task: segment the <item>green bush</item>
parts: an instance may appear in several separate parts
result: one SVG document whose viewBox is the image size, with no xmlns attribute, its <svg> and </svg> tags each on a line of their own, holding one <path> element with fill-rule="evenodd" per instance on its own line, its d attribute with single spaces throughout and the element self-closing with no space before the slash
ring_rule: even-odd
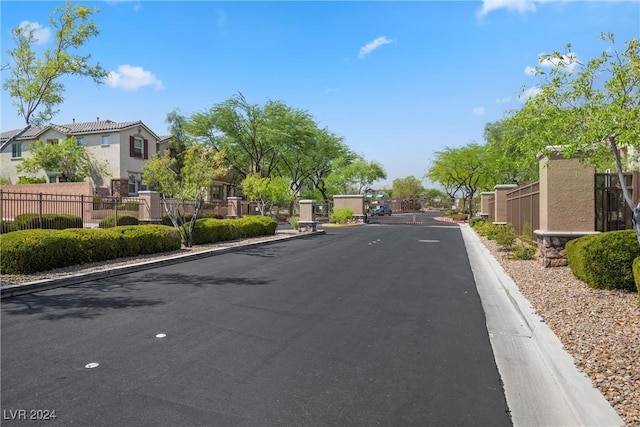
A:
<svg viewBox="0 0 640 427">
<path fill-rule="evenodd" d="M 568 242 L 565 247 L 569 265 L 574 275 L 590 286 L 597 289 L 623 289 L 633 291 L 637 290 L 634 279 L 633 270 L 634 259 L 640 256 L 640 245 L 634 230 L 624 230 L 622 231 L 615 231 L 585 236 Z"/>
<path fill-rule="evenodd" d="M 240 237 L 240 232 L 234 223 L 237 220 L 226 219 L 220 220 L 211 218 L 196 219 L 193 232 L 192 241 L 193 245 L 214 243 L 236 239 Z"/>
<path fill-rule="evenodd" d="M 0 233 L 3 234 L 8 233 L 15 230 L 14 229 L 13 222 L 11 221 L 0 220 Z"/>
<path fill-rule="evenodd" d="M 138 225 L 139 221 L 137 217 L 131 215 L 123 214 L 117 214 L 117 225 L 116 222 L 116 214 L 111 214 L 103 219 L 98 224 L 99 228 L 109 228 L 117 226 Z"/>
<path fill-rule="evenodd" d="M 481 226 L 485 224 L 485 220 L 483 217 L 477 216 L 473 216 L 469 221 L 469 225 L 473 228 L 475 229 L 476 227 Z"/>
<path fill-rule="evenodd" d="M 466 221 L 468 218 L 468 214 L 462 213 L 459 213 L 451 215 L 451 218 L 456 221 Z"/>
<path fill-rule="evenodd" d="M 289 218 L 289 224 L 294 228 L 292 229 L 298 230 L 299 228 L 299 217 L 297 216 L 291 216 L 293 217 Z"/>
<path fill-rule="evenodd" d="M 42 229 L 17 231 L 6 235 L 0 241 L 0 269 L 7 274 L 29 274 L 73 265 L 137 255 L 175 250 L 181 248 L 181 240 L 176 230 L 170 227 L 155 225 L 131 227 L 117 227 L 106 230 L 91 229 L 43 230 Z M 35 252 L 39 256 L 32 256 Z"/>
<path fill-rule="evenodd" d="M 511 258 L 515 260 L 530 260 L 534 259 L 537 250 L 536 247 L 530 245 L 525 243 L 520 243 L 514 247 L 512 251 Z"/>
<path fill-rule="evenodd" d="M 511 224 L 504 225 L 499 225 L 495 234 L 495 240 L 503 249 L 507 250 L 511 250 L 517 238 L 517 234 Z"/>
<path fill-rule="evenodd" d="M 274 235 L 277 228 L 277 223 L 270 218 L 262 216 L 247 216 L 237 219 L 223 219 L 207 218 L 197 219 L 194 227 L 193 240 L 193 245 L 213 243 L 237 239 L 269 235 Z"/>
<path fill-rule="evenodd" d="M 635 258 L 632 266 L 634 278 L 635 285 L 640 297 L 640 257 L 636 257 L 638 258 Z"/>
<path fill-rule="evenodd" d="M 17 184 L 19 185 L 30 184 L 42 184 L 47 183 L 47 179 L 44 177 L 34 177 L 20 176 L 19 175 Z"/>
<path fill-rule="evenodd" d="M 197 219 L 206 218 L 220 219 L 224 219 L 223 215 L 213 212 L 200 212 Z M 173 226 L 171 220 L 166 213 L 162 215 L 161 221 L 162 225 Z M 193 215 L 194 214 L 188 213 L 184 215 L 184 219 L 185 223 L 190 221 Z"/>
<path fill-rule="evenodd" d="M 520 237 L 521 240 L 528 243 L 530 242 L 534 242 L 533 232 L 531 223 L 527 221 L 525 221 L 522 227 L 522 231 Z"/>
<path fill-rule="evenodd" d="M 83 224 L 82 220 L 79 216 L 63 214 L 43 214 L 41 217 L 39 214 L 31 213 L 27 213 L 25 214 L 20 214 L 15 217 L 13 223 L 13 229 L 16 230 L 43 229 L 56 229 L 60 230 L 70 228 L 82 228 Z"/>
<path fill-rule="evenodd" d="M 346 208 L 341 208 L 336 210 L 329 216 L 330 222 L 335 223 L 347 223 L 353 219 L 354 212 L 350 209 Z"/>
<path fill-rule="evenodd" d="M 485 223 L 475 229 L 479 234 L 485 237 L 490 240 L 495 240 L 496 236 L 503 226 L 503 225 Z"/>
</svg>

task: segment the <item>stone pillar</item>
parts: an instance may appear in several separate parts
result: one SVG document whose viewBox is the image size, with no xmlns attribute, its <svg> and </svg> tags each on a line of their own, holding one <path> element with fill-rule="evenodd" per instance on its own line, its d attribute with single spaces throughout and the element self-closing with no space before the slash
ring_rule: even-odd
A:
<svg viewBox="0 0 640 427">
<path fill-rule="evenodd" d="M 333 199 L 334 201 L 334 210 L 345 208 L 352 210 L 354 213 L 354 222 L 361 224 L 366 222 L 365 208 L 364 199 L 364 195 L 335 195 Z"/>
<path fill-rule="evenodd" d="M 480 212 L 478 212 L 478 215 L 486 220 L 488 219 L 490 215 L 489 208 L 489 198 L 494 196 L 496 192 L 483 192 L 479 194 L 481 199 L 480 202 Z"/>
<path fill-rule="evenodd" d="M 242 199 L 241 197 L 228 197 L 227 200 L 229 205 L 228 214 L 227 216 L 233 218 L 238 218 L 242 217 L 241 203 Z"/>
<path fill-rule="evenodd" d="M 315 209 L 316 207 L 316 200 L 300 200 L 300 217 L 298 223 L 298 232 L 313 232 L 317 231 L 317 225 Z"/>
<path fill-rule="evenodd" d="M 556 148 L 557 154 L 542 158 L 539 163 L 540 172 L 539 191 L 540 230 L 534 230 L 538 248 L 540 264 L 545 267 L 567 266 L 565 246 L 568 241 L 589 234 L 597 233 L 595 229 L 595 203 L 594 178 L 595 168 L 588 165 L 581 164 L 578 158 L 565 158 Z M 555 147 L 547 147 L 553 150 Z"/>
<path fill-rule="evenodd" d="M 507 224 L 507 204 L 506 193 L 518 187 L 516 184 L 504 184 L 502 185 L 497 185 L 494 187 L 495 193 L 495 209 L 494 224 Z"/>
<path fill-rule="evenodd" d="M 595 206 L 594 177 L 595 169 L 591 166 L 581 164 L 578 158 L 565 158 L 561 155 L 553 155 L 555 156 L 542 158 L 539 163 L 540 175 L 539 195 L 540 199 L 540 229 L 547 231 L 575 231 L 582 232 L 595 230 Z"/>
<path fill-rule="evenodd" d="M 156 223 L 160 223 L 162 220 L 162 209 L 160 195 L 157 191 L 139 191 L 138 196 L 140 200 L 139 213 L 139 222 Z"/>
</svg>

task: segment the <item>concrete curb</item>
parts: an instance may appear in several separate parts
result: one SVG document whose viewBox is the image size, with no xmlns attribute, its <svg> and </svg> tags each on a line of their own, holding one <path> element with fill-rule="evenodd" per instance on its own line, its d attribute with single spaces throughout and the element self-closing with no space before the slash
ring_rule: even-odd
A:
<svg viewBox="0 0 640 427">
<path fill-rule="evenodd" d="M 200 259 L 232 252 L 252 247 L 261 246 L 279 242 L 286 240 L 302 238 L 324 234 L 324 230 L 314 232 L 295 234 L 288 234 L 275 239 L 243 244 L 235 246 L 223 247 L 195 253 L 189 254 L 171 256 L 161 259 L 133 264 L 102 270 L 76 274 L 71 274 L 67 276 L 56 278 L 46 279 L 14 285 L 0 286 L 0 298 L 4 299 L 16 296 L 38 292 L 81 283 L 93 280 L 107 278 L 134 272 Z"/>
<path fill-rule="evenodd" d="M 487 326 L 497 366 L 503 381 L 506 399 L 511 412 L 514 426 L 551 425 L 608 426 L 624 426 L 624 422 L 587 376 L 578 370 L 571 355 L 564 350 L 561 342 L 520 292 L 516 285 L 471 229 L 466 225 L 460 227 L 487 320 Z"/>
</svg>

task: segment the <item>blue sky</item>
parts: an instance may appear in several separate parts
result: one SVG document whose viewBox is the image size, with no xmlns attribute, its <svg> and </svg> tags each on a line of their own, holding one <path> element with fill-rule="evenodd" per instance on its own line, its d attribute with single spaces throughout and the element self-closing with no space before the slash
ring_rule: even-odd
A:
<svg viewBox="0 0 640 427">
<path fill-rule="evenodd" d="M 168 134 L 165 117 L 176 108 L 186 115 L 209 108 L 241 91 L 250 103 L 263 104 L 269 99 L 280 100 L 293 107 L 308 111 L 320 125 L 341 136 L 352 151 L 383 164 L 389 177 L 377 186 L 411 175 L 422 179 L 436 151 L 473 142 L 482 143 L 485 123 L 502 119 L 506 111 L 523 105 L 518 95 L 522 86 L 533 90 L 538 80 L 528 74 L 527 69 L 537 65 L 539 54 L 560 50 L 569 42 L 581 60 L 589 60 L 608 47 L 597 36 L 602 32 L 614 32 L 618 44 L 640 35 L 640 1 L 581 1 L 487 0 L 483 1 L 290 1 L 286 2 L 158 1 L 124 1 L 80 2 L 100 9 L 94 19 L 101 32 L 82 49 L 113 74 L 110 80 L 99 87 L 91 81 L 65 77 L 65 102 L 52 122 L 59 124 L 107 119 L 115 121 L 142 121 L 159 135 Z M 48 15 L 61 2 L 1 1 L 0 10 L 2 64 L 7 63 L 6 50 L 12 47 L 10 29 L 27 22 L 39 29 L 42 39 L 38 49 L 47 48 Z M 6 131 L 24 126 L 5 91 L 1 92 L 1 130 Z"/>
</svg>

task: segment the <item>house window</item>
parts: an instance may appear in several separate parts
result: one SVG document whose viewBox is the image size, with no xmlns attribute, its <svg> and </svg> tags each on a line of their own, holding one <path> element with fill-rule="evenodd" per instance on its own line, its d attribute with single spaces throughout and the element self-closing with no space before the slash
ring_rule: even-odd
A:
<svg viewBox="0 0 640 427">
<path fill-rule="evenodd" d="M 103 135 L 102 137 L 101 144 L 104 145 L 109 145 L 109 135 Z"/>
<path fill-rule="evenodd" d="M 75 140 L 77 141 L 77 145 L 80 146 L 84 145 L 84 139 L 83 137 L 79 137 Z"/>
<path fill-rule="evenodd" d="M 48 175 L 49 183 L 57 183 L 58 181 L 58 177 L 54 175 L 50 175 L 49 177 Z"/>
<path fill-rule="evenodd" d="M 16 144 L 12 144 L 12 156 L 13 158 L 17 158 L 21 157 L 22 152 L 22 148 L 21 150 L 22 144 L 20 143 L 14 143 Z"/>
<path fill-rule="evenodd" d="M 47 142 L 47 144 L 53 145 L 57 145 L 59 143 L 59 139 L 48 139 Z"/>
<path fill-rule="evenodd" d="M 144 159 L 148 159 L 148 140 L 138 137 L 130 136 L 130 157 L 132 157 Z"/>
<path fill-rule="evenodd" d="M 213 185 L 212 188 L 211 199 L 214 200 L 222 200 L 222 189 L 220 185 Z"/>
<path fill-rule="evenodd" d="M 129 194 L 137 194 L 137 183 L 136 176 L 134 175 L 129 175 L 129 183 L 128 187 Z"/>
<path fill-rule="evenodd" d="M 134 145 L 133 150 L 135 158 L 136 157 L 143 157 L 143 143 L 142 139 L 138 138 L 134 138 Z"/>
</svg>

